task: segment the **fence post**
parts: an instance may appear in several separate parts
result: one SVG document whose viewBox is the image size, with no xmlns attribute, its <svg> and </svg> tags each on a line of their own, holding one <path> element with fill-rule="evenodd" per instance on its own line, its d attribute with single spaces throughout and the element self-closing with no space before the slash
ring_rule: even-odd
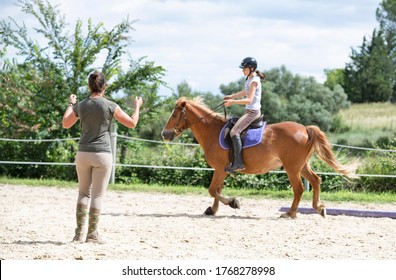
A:
<svg viewBox="0 0 396 280">
<path fill-rule="evenodd" d="M 110 180 L 110 183 L 113 184 L 115 183 L 115 169 L 116 159 L 117 135 L 117 123 L 115 122 L 113 122 L 111 126 L 110 136 L 111 140 L 112 161 L 112 168 Z"/>
<path fill-rule="evenodd" d="M 304 178 L 304 183 L 305 191 L 309 192 L 310 188 L 310 185 L 308 180 Z"/>
</svg>

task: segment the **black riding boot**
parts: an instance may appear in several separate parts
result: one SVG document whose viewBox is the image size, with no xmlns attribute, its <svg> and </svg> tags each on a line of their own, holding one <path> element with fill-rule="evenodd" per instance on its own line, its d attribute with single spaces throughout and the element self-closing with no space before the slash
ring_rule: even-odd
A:
<svg viewBox="0 0 396 280">
<path fill-rule="evenodd" d="M 233 156 L 234 159 L 232 163 L 230 165 L 226 167 L 225 171 L 228 173 L 234 173 L 234 171 L 239 171 L 245 169 L 245 168 L 242 157 L 242 142 L 239 135 L 235 135 L 230 139 L 232 140 L 234 157 Z"/>
</svg>

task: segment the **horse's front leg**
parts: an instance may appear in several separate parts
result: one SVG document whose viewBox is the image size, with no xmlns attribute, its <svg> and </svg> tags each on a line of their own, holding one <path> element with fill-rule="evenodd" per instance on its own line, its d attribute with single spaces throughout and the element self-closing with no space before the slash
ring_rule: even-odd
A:
<svg viewBox="0 0 396 280">
<path fill-rule="evenodd" d="M 228 205 L 233 208 L 240 208 L 240 204 L 239 201 L 234 198 L 230 198 L 222 196 L 222 191 L 224 184 L 224 180 L 227 176 L 228 174 L 226 172 L 222 171 L 216 171 L 216 169 L 213 175 L 211 183 L 209 187 L 209 192 L 212 197 L 214 197 L 214 201 L 212 207 L 208 207 L 205 212 L 206 215 L 214 215 L 217 213 L 219 206 L 219 202 L 221 202 L 226 205 Z"/>
<path fill-rule="evenodd" d="M 207 208 L 204 213 L 204 214 L 209 215 L 215 215 L 217 213 L 219 206 L 219 200 L 216 198 L 214 198 L 214 201 L 212 206 Z"/>
</svg>

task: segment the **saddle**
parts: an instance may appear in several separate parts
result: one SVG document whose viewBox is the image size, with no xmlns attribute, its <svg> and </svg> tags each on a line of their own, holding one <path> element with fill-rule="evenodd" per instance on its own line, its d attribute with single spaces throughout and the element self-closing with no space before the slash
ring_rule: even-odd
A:
<svg viewBox="0 0 396 280">
<path fill-rule="evenodd" d="M 240 135 L 243 146 L 243 148 L 251 147 L 256 145 L 260 143 L 262 138 L 266 123 L 264 120 L 264 115 L 262 115 L 250 124 Z M 223 149 L 232 149 L 232 143 L 231 139 L 230 132 L 232 128 L 236 123 L 240 117 L 231 117 L 227 122 L 223 128 L 220 133 L 219 141 L 220 145 Z"/>
</svg>

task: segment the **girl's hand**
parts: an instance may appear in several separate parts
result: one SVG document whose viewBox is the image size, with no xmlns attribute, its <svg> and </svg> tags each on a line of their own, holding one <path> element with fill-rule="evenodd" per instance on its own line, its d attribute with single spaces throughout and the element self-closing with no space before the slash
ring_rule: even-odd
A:
<svg viewBox="0 0 396 280">
<path fill-rule="evenodd" d="M 224 96 L 223 100 L 227 100 L 232 99 L 231 95 L 226 95 L 228 96 Z"/>
<path fill-rule="evenodd" d="M 233 101 L 235 100 L 228 99 L 226 100 L 224 100 L 224 106 L 228 107 L 233 105 Z"/>
</svg>

